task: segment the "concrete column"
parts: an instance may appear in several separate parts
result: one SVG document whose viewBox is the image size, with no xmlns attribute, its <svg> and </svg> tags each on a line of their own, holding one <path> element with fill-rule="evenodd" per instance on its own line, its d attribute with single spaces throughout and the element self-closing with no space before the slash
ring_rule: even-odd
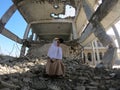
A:
<svg viewBox="0 0 120 90">
<path fill-rule="evenodd" d="M 88 62 L 88 58 L 86 52 L 85 55 L 85 63 Z"/>
<path fill-rule="evenodd" d="M 31 24 L 28 24 L 25 31 L 24 35 L 23 40 L 27 40 L 30 29 Z M 21 48 L 20 57 L 23 57 L 25 54 L 26 46 L 24 44 Z"/>
<path fill-rule="evenodd" d="M 73 38 L 73 34 L 71 32 L 70 36 L 70 40 L 74 39 Z"/>
<path fill-rule="evenodd" d="M 82 0 L 83 8 L 85 13 L 88 20 L 89 21 L 92 16 L 94 11 L 88 2 L 88 0 Z"/>
<path fill-rule="evenodd" d="M 95 49 L 93 41 L 92 40 L 91 46 L 92 44 L 92 59 L 93 65 L 96 65 L 96 60 L 95 53 Z"/>
<path fill-rule="evenodd" d="M 33 41 L 33 31 L 31 37 L 32 39 Z"/>
<path fill-rule="evenodd" d="M 35 41 L 37 41 L 38 36 L 35 34 Z"/>
<path fill-rule="evenodd" d="M 82 50 L 81 55 L 82 63 L 85 63 L 87 61 L 84 61 L 84 52 Z"/>
<path fill-rule="evenodd" d="M 99 52 L 98 47 L 97 41 L 95 39 L 95 46 L 97 57 L 98 62 L 100 62 Z"/>
<path fill-rule="evenodd" d="M 28 37 L 29 31 L 30 33 L 30 28 L 31 24 L 28 24 L 25 31 L 23 39 L 27 39 Z"/>
<path fill-rule="evenodd" d="M 84 58 L 83 51 L 81 52 L 82 60 Z"/>
<path fill-rule="evenodd" d="M 72 22 L 72 26 L 73 34 L 73 39 L 77 39 L 77 32 L 75 22 Z"/>
<path fill-rule="evenodd" d="M 29 36 L 28 41 L 32 41 L 33 39 L 33 31 L 32 34 Z"/>
<path fill-rule="evenodd" d="M 120 50 L 120 37 L 116 27 L 115 26 L 114 24 L 112 27 L 115 34 L 116 38 L 118 42 L 119 48 Z"/>
</svg>

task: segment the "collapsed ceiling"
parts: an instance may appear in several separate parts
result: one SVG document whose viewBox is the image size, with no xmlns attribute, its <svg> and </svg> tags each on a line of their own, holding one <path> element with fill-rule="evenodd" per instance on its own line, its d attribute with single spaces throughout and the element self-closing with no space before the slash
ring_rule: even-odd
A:
<svg viewBox="0 0 120 90">
<path fill-rule="evenodd" d="M 71 39 L 71 36 L 73 39 L 73 35 L 71 34 L 74 34 L 73 29 L 74 29 L 73 24 L 74 21 L 75 23 L 75 30 L 77 34 L 77 37 L 80 37 L 83 30 L 87 24 L 88 22 L 88 20 L 85 13 L 84 8 L 83 10 L 84 5 L 82 0 L 13 0 L 13 1 L 17 7 L 17 8 L 21 14 L 28 24 L 31 24 L 32 31 L 38 35 L 40 40 L 42 39 L 45 40 L 51 40 L 56 36 L 64 38 L 67 41 Z M 120 12 L 119 8 L 120 6 L 120 2 L 118 2 L 118 3 L 110 12 L 109 10 L 109 14 L 104 17 L 105 18 L 101 20 L 102 25 L 107 29 L 111 24 L 115 22 L 120 15 L 119 11 Z M 86 0 L 90 5 L 93 10 L 94 13 L 96 9 L 100 4 L 100 1 L 103 1 L 101 0 Z M 75 16 L 68 16 L 70 15 L 66 16 L 65 15 L 67 11 L 66 8 L 66 5 L 69 5 L 69 10 L 68 10 L 70 14 L 74 13 L 74 9 L 75 11 Z M 100 13 L 97 13 L 99 17 L 104 15 L 104 12 Z M 47 27 L 47 26 L 49 27 L 44 29 L 44 27 Z M 105 8 L 104 6 L 103 8 Z M 63 17 L 60 17 L 61 16 Z M 64 24 L 66 25 L 63 25 Z"/>
<path fill-rule="evenodd" d="M 26 21 L 26 22 L 31 24 L 32 31 L 38 35 L 40 40 L 42 39 L 45 40 L 51 40 L 55 37 L 61 37 L 65 39 L 63 40 L 70 40 L 71 35 L 72 31 L 72 20 L 76 17 L 74 16 L 66 16 L 66 17 L 61 19 L 59 16 L 65 16 L 66 9 L 66 5 L 69 5 L 69 11 L 70 13 L 70 9 L 75 9 L 75 12 L 80 6 L 80 2 L 82 1 L 78 0 L 73 1 L 75 0 L 13 0 L 13 1 L 17 7 L 19 11 L 22 15 L 23 17 Z M 57 18 L 55 17 L 58 16 Z M 53 15 L 54 13 L 54 17 Z"/>
</svg>

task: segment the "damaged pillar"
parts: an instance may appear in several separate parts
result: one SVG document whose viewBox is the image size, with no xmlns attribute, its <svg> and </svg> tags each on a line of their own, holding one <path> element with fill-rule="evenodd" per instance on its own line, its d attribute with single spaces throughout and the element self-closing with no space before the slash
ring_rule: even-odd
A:
<svg viewBox="0 0 120 90">
<path fill-rule="evenodd" d="M 73 39 L 77 39 L 77 34 L 75 22 L 72 22 L 73 35 Z"/>
<path fill-rule="evenodd" d="M 88 60 L 87 53 L 85 53 L 85 61 L 88 65 Z"/>
<path fill-rule="evenodd" d="M 101 62 L 100 61 L 99 53 L 98 44 L 96 40 L 95 41 L 96 53 L 97 57 L 95 58 L 97 58 L 97 62 Z"/>
<path fill-rule="evenodd" d="M 115 57 L 117 50 L 114 42 L 110 36 L 106 34 L 106 32 L 104 28 L 103 27 L 100 22 L 109 12 L 118 1 L 119 0 L 111 0 L 113 1 L 109 0 L 104 0 L 103 2 L 94 13 L 93 10 L 87 0 L 83 0 L 83 7 L 87 18 L 89 22 L 88 26 L 87 27 L 91 26 L 89 25 L 92 24 L 92 28 L 89 28 L 89 30 L 90 34 L 94 33 L 94 34 L 98 39 L 104 46 L 108 46 L 109 47 L 105 54 L 104 55 L 102 62 L 103 66 L 107 68 L 112 68 L 113 63 L 115 59 Z M 83 42 L 85 40 L 84 38 Z M 106 7 L 107 5 L 107 9 Z M 87 38 L 89 38 L 88 36 Z M 99 66 L 98 64 L 97 66 Z"/>
<path fill-rule="evenodd" d="M 31 24 L 28 24 L 25 31 L 23 39 L 23 44 L 21 48 L 20 57 L 24 57 L 26 48 L 26 45 L 25 44 L 28 38 L 28 35 L 30 31 L 30 28 Z"/>
<path fill-rule="evenodd" d="M 84 52 L 82 50 L 81 55 L 82 63 L 85 63 L 84 58 Z"/>
<path fill-rule="evenodd" d="M 96 60 L 95 53 L 95 49 L 93 41 L 92 40 L 91 46 L 92 44 L 92 59 L 93 65 L 96 65 Z"/>
<path fill-rule="evenodd" d="M 103 64 L 105 68 L 110 68 L 108 69 L 112 68 L 112 67 L 114 63 L 113 63 L 115 60 L 116 55 L 117 51 L 116 45 L 115 44 L 113 40 L 110 36 L 106 34 L 105 30 L 99 22 L 95 22 L 94 24 L 96 25 L 94 27 L 96 28 L 94 32 L 95 35 L 103 45 L 104 46 L 108 46 L 108 48 L 104 55 L 102 60 L 102 64 Z M 96 65 L 99 66 L 99 65 L 100 64 Z"/>
</svg>

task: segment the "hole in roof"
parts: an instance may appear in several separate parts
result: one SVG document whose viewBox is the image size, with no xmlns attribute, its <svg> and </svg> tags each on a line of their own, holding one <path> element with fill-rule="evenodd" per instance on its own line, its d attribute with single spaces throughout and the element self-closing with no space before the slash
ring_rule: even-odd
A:
<svg viewBox="0 0 120 90">
<path fill-rule="evenodd" d="M 57 5 L 52 6 L 56 9 L 58 9 L 60 7 Z"/>
<path fill-rule="evenodd" d="M 101 4 L 102 2 L 102 0 L 98 0 L 98 3 Z"/>
<path fill-rule="evenodd" d="M 74 7 L 70 5 L 66 5 L 65 8 L 65 14 L 60 13 L 60 14 L 51 13 L 51 17 L 56 18 L 61 18 L 74 17 L 75 15 L 75 8 Z"/>
<path fill-rule="evenodd" d="M 54 14 L 56 13 L 51 13 L 50 16 L 56 18 L 58 18 L 58 15 Z"/>
</svg>

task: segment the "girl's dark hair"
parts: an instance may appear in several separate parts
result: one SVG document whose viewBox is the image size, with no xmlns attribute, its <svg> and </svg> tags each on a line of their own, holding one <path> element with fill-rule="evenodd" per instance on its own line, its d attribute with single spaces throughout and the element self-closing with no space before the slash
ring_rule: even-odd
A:
<svg viewBox="0 0 120 90">
<path fill-rule="evenodd" d="M 61 38 L 59 38 L 60 43 L 63 43 L 65 41 Z"/>
</svg>

